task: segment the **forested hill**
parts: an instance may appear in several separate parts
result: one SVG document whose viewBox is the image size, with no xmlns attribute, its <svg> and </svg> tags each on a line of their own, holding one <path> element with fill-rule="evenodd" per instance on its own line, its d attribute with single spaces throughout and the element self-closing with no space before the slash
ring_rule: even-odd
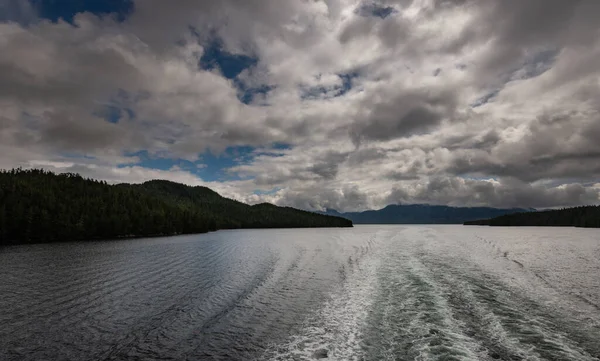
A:
<svg viewBox="0 0 600 361">
<path fill-rule="evenodd" d="M 587 227 L 600 228 L 600 206 L 584 206 L 572 208 L 521 213 L 506 215 L 490 219 L 466 222 L 463 224 L 470 225 L 510 226 L 564 226 Z"/>
<path fill-rule="evenodd" d="M 286 207 L 279 207 L 269 204 L 261 204 L 252 206 L 223 197 L 206 187 L 192 187 L 168 181 L 155 180 L 140 184 L 126 184 L 110 185 L 105 182 L 85 179 L 75 173 L 57 174 L 41 170 L 20 170 L 0 171 L 0 244 L 117 238 L 122 237 L 149 236 L 200 233 L 222 229 L 252 228 L 339 227 L 352 227 L 352 221 L 338 217 L 321 215 Z"/>
</svg>

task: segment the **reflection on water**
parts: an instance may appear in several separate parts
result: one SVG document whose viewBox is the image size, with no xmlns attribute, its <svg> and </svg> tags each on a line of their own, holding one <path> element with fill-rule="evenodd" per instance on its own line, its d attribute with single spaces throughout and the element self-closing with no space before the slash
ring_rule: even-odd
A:
<svg viewBox="0 0 600 361">
<path fill-rule="evenodd" d="M 361 226 L 351 229 L 266 230 L 224 231 L 203 235 L 119 241 L 20 246 L 0 249 L 0 360 L 199 360 L 203 359 L 240 360 L 306 360 L 322 358 L 341 360 L 461 360 L 534 360 L 597 360 L 600 355 L 600 281 L 596 276 L 600 270 L 600 241 L 593 230 L 536 228 L 507 229 L 452 226 Z"/>
</svg>

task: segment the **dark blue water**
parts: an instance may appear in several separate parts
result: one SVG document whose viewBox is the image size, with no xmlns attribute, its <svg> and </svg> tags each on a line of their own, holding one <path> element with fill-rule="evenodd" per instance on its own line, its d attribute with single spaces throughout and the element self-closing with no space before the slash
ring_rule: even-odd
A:
<svg viewBox="0 0 600 361">
<path fill-rule="evenodd" d="M 344 360 L 598 360 L 600 353 L 600 267 L 600 239 L 590 230 L 536 228 L 510 229 L 473 228 L 457 226 L 365 226 L 348 229 L 222 231 L 210 234 L 180 237 L 8 247 L 0 250 L 0 360 L 307 360 L 320 358 Z"/>
</svg>

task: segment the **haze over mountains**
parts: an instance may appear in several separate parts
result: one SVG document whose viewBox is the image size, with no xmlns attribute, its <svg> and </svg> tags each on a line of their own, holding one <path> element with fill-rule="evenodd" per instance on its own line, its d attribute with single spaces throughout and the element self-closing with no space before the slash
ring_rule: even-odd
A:
<svg viewBox="0 0 600 361">
<path fill-rule="evenodd" d="M 411 205 L 389 205 L 383 209 L 360 212 L 349 212 L 343 213 L 330 209 L 320 213 L 346 218 L 350 220 L 355 224 L 461 224 L 465 222 L 470 221 L 487 218 L 492 218 L 514 213 L 531 211 L 531 209 L 515 208 L 505 209 L 486 207 L 454 207 L 439 205 L 417 204 Z"/>
</svg>

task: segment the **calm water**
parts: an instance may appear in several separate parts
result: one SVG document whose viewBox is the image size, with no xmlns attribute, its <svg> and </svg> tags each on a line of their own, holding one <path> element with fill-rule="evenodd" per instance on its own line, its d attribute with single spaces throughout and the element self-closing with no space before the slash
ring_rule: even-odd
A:
<svg viewBox="0 0 600 361">
<path fill-rule="evenodd" d="M 600 356 L 600 231 L 568 228 L 498 228 L 451 226 L 359 226 L 353 229 L 223 231 L 205 235 L 119 241 L 23 246 L 0 249 L 0 360 L 309 360 L 319 358 L 347 360 L 598 360 Z"/>
</svg>

